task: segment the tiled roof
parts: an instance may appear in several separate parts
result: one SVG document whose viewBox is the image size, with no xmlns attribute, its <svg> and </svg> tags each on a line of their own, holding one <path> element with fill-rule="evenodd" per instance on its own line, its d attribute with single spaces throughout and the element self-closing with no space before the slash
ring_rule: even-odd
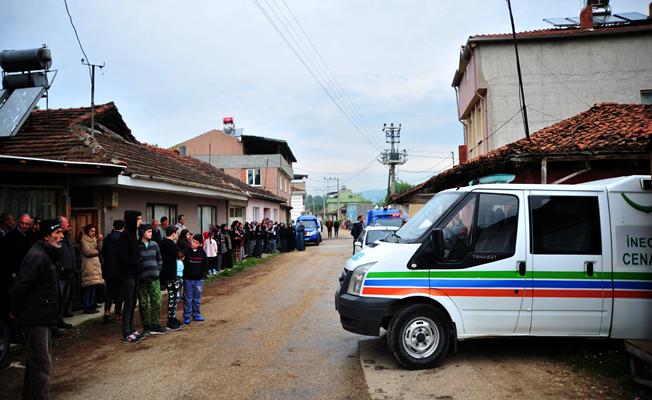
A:
<svg viewBox="0 0 652 400">
<path fill-rule="evenodd" d="M 506 163 L 517 158 L 530 157 L 549 157 L 575 155 L 583 155 L 589 159 L 598 155 L 613 155 L 622 154 L 623 158 L 636 153 L 646 153 L 652 137 L 652 105 L 602 103 L 595 105 L 588 110 L 542 129 L 531 135 L 530 140 L 524 138 L 496 149 L 467 162 L 453 167 L 406 191 L 394 195 L 392 200 L 398 202 L 410 195 L 425 188 L 436 188 L 454 176 L 468 180 L 477 177 L 468 175 L 474 169 L 494 163 Z"/>
<path fill-rule="evenodd" d="M 84 126 L 90 118 L 90 108 L 34 110 L 28 119 L 16 136 L 0 139 L 0 154 L 7 155 L 67 161 L 80 161 L 123 165 L 127 167 L 122 173 L 132 176 L 139 176 L 169 183 L 198 185 L 216 190 L 281 202 L 285 200 L 262 189 L 252 187 L 226 174 L 209 164 L 190 157 L 182 157 L 177 152 L 139 142 L 132 136 L 113 102 L 96 107 L 96 121 L 107 129 L 97 128 L 93 137 Z"/>
<path fill-rule="evenodd" d="M 529 39 L 555 37 L 574 36 L 586 36 L 612 34 L 627 33 L 652 30 L 652 19 L 650 22 L 646 21 L 642 24 L 623 25 L 599 27 L 592 29 L 582 29 L 578 27 L 560 28 L 543 29 L 519 32 L 516 33 L 517 39 Z M 468 40 L 470 42 L 498 40 L 513 40 L 512 33 L 499 33 L 497 34 L 481 34 L 470 36 Z"/>
</svg>

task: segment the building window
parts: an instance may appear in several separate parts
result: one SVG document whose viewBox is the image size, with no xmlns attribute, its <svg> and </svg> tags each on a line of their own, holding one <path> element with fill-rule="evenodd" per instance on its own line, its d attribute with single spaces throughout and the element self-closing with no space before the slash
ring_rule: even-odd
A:
<svg viewBox="0 0 652 400">
<path fill-rule="evenodd" d="M 471 111 L 466 120 L 466 126 L 467 142 L 469 158 L 474 158 L 483 154 L 489 150 L 487 144 L 484 140 L 485 135 L 484 116 L 483 103 L 482 101 L 478 101 Z"/>
<path fill-rule="evenodd" d="M 229 218 L 234 219 L 242 220 L 244 217 L 244 208 L 240 207 L 229 207 Z"/>
<path fill-rule="evenodd" d="M 652 90 L 642 90 L 641 93 L 641 104 L 652 104 Z"/>
<path fill-rule="evenodd" d="M 198 208 L 198 217 L 200 232 L 209 231 L 211 227 L 217 225 L 217 207 L 213 206 L 207 206 L 199 205 Z"/>
<path fill-rule="evenodd" d="M 260 208 L 258 207 L 253 207 L 252 212 L 253 210 L 253 221 L 251 222 L 260 222 Z"/>
<path fill-rule="evenodd" d="M 260 169 L 248 169 L 247 172 L 247 183 L 252 186 L 260 186 L 261 184 L 261 173 Z"/>
<path fill-rule="evenodd" d="M 147 203 L 146 206 L 146 218 L 145 222 L 149 223 L 154 219 L 160 220 L 164 216 L 168 218 L 171 224 L 175 223 L 177 219 L 177 204 Z"/>
<path fill-rule="evenodd" d="M 274 221 L 278 221 L 278 209 L 273 209 L 273 219 Z"/>
</svg>

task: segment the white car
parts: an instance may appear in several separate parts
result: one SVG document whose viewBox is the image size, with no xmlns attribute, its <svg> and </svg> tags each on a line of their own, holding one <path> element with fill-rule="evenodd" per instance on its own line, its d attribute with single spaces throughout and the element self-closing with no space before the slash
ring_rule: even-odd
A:
<svg viewBox="0 0 652 400">
<path fill-rule="evenodd" d="M 374 247 L 374 242 L 384 239 L 388 236 L 393 232 L 397 231 L 400 227 L 392 226 L 371 226 L 365 228 L 361 234 L 359 238 L 355 243 L 355 252 L 358 252 L 364 248 L 370 246 Z"/>
</svg>

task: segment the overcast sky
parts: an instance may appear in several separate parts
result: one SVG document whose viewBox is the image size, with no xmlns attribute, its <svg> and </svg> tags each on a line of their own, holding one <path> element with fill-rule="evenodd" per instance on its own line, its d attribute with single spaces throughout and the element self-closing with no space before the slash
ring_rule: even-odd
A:
<svg viewBox="0 0 652 400">
<path fill-rule="evenodd" d="M 85 51 L 92 63 L 107 65 L 96 77 L 96 104 L 113 101 L 138 140 L 167 147 L 222 125 L 222 117 L 233 116 L 237 128 L 244 128 L 244 133 L 286 140 L 297 158 L 295 173 L 308 174 L 311 191 L 326 185 L 323 176 L 340 177 L 340 183 L 357 191 L 386 188 L 387 168 L 374 161 L 385 144 L 382 123 L 402 123 L 400 149 L 408 149 L 408 162 L 399 168 L 398 178 L 416 184 L 451 165 L 450 155 L 463 142 L 462 125 L 457 121 L 455 94 L 450 84 L 459 60 L 459 49 L 471 34 L 510 32 L 507 4 L 505 0 L 468 0 L 446 1 L 424 0 L 351 0 L 113 1 L 68 0 L 68 5 Z M 34 48 L 46 43 L 53 54 L 53 68 L 59 71 L 50 93 L 50 108 L 86 107 L 90 102 L 90 82 L 88 70 L 79 63 L 82 55 L 62 1 L 4 0 L 0 14 L 0 49 Z M 578 16 L 583 1 L 579 0 L 511 0 L 518 31 L 550 27 L 542 18 Z M 635 11 L 647 14 L 647 0 L 612 0 L 613 12 Z M 316 76 L 321 77 L 322 89 L 257 6 L 261 5 Z"/>
</svg>

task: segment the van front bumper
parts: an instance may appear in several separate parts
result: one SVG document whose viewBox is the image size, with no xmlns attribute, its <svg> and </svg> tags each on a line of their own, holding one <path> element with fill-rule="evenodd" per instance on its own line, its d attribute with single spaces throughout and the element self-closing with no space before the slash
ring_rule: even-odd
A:
<svg viewBox="0 0 652 400">
<path fill-rule="evenodd" d="M 339 289 L 336 293 L 336 308 L 340 315 L 340 320 L 343 328 L 348 331 L 358 334 L 372 336 L 379 336 L 383 318 L 384 318 L 388 309 L 395 300 L 383 298 L 354 296 L 346 293 L 341 294 Z"/>
</svg>

